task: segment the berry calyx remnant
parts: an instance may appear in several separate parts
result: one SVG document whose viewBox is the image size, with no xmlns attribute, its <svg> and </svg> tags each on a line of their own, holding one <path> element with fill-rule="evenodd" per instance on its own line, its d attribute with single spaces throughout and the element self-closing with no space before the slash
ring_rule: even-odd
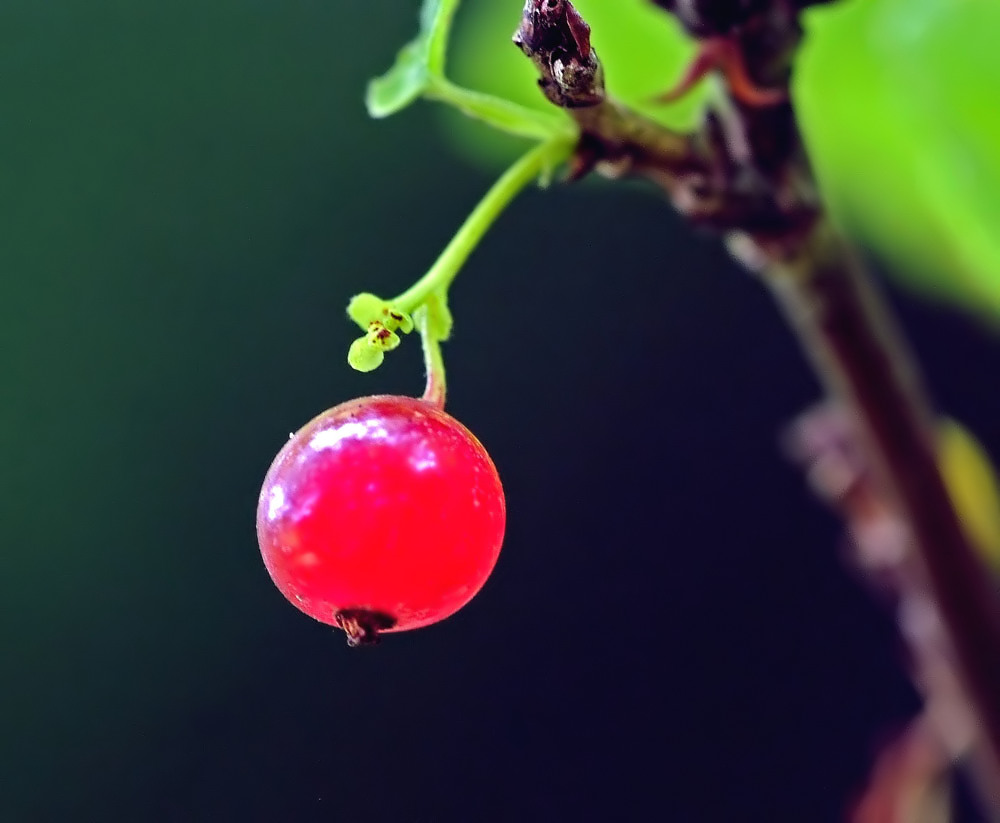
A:
<svg viewBox="0 0 1000 823">
<path fill-rule="evenodd" d="M 344 629 L 352 646 L 374 642 L 381 633 L 418 628 L 445 619 L 470 601 L 485 583 L 498 558 L 505 527 L 505 500 L 499 476 L 487 452 L 471 432 L 440 408 L 421 399 L 397 396 L 374 396 L 352 400 L 324 412 L 296 433 L 278 454 L 263 483 L 257 511 L 257 534 L 265 565 L 276 586 L 293 605 L 317 620 Z"/>
</svg>

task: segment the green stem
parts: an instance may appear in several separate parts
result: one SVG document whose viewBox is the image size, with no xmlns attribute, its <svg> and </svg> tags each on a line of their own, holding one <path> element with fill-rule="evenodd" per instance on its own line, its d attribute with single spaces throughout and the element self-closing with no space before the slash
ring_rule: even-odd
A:
<svg viewBox="0 0 1000 823">
<path fill-rule="evenodd" d="M 424 93 L 426 98 L 444 103 L 460 111 L 467 116 L 481 121 L 494 128 L 519 137 L 543 141 L 558 135 L 569 137 L 578 133 L 578 129 L 563 112 L 552 112 L 526 107 L 505 99 L 459 86 L 442 76 L 433 76 Z"/>
<path fill-rule="evenodd" d="M 413 316 L 422 341 L 426 374 L 426 386 L 422 399 L 440 409 L 444 409 L 446 394 L 446 373 L 440 344 L 441 340 L 435 330 L 436 325 L 434 315 L 445 309 L 441 294 L 432 294 L 427 301 Z"/>
<path fill-rule="evenodd" d="M 444 70 L 448 42 L 455 13 L 459 4 L 459 0 L 440 0 L 433 21 L 424 21 L 425 26 L 432 22 L 433 28 L 428 48 L 427 67 L 432 75 L 442 75 Z"/>
<path fill-rule="evenodd" d="M 575 137 L 557 135 L 531 149 L 510 167 L 489 190 L 465 221 L 438 259 L 425 275 L 408 289 L 390 302 L 400 310 L 412 313 L 434 293 L 443 294 L 486 232 L 510 202 L 527 184 L 569 157 L 575 143 Z"/>
</svg>

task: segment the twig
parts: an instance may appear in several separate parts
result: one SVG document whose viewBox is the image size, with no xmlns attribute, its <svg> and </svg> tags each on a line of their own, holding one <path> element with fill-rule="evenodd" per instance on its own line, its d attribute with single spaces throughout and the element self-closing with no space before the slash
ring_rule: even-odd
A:
<svg viewBox="0 0 1000 823">
<path fill-rule="evenodd" d="M 851 812 L 850 823 L 949 823 L 952 819 L 949 786 L 944 773 L 948 763 L 935 736 L 922 716 L 914 721 L 901 735 L 882 751 L 874 768 L 871 782 Z"/>
<path fill-rule="evenodd" d="M 739 83 L 724 75 L 731 93 L 712 110 L 697 135 L 676 135 L 612 102 L 604 92 L 603 70 L 590 42 L 590 29 L 567 0 L 527 0 L 515 42 L 535 64 L 545 96 L 574 115 L 582 131 L 575 172 L 580 175 L 594 167 L 605 174 L 642 174 L 664 189 L 677 207 L 693 221 L 722 229 L 733 254 L 769 286 L 831 396 L 844 405 L 863 445 L 881 498 L 907 524 L 915 554 L 914 573 L 926 581 L 926 590 L 943 622 L 942 635 L 953 650 L 956 670 L 971 703 L 991 773 L 1000 776 L 1000 603 L 988 582 L 990 576 L 962 531 L 936 465 L 933 412 L 922 388 L 914 362 L 863 266 L 825 214 L 795 121 L 788 91 L 791 59 L 800 41 L 799 11 L 811 0 L 660 0 L 698 41 L 725 42 L 730 67 L 738 60 Z M 1000 797 L 991 789 L 983 803 L 1000 812 Z M 766 94 L 747 95 L 746 84 Z"/>
<path fill-rule="evenodd" d="M 986 801 L 1000 814 L 1000 625 L 997 600 L 989 573 L 970 545 L 953 510 L 936 464 L 932 419 L 909 356 L 875 292 L 846 251 L 838 253 L 805 245 L 797 268 L 780 266 L 766 278 L 832 395 L 845 401 L 873 471 L 872 481 L 889 508 L 905 523 L 913 544 L 915 563 L 908 573 L 940 618 L 942 641 L 953 650 L 957 674 L 972 703 L 976 726 L 981 728 L 992 777 Z"/>
<path fill-rule="evenodd" d="M 943 621 L 912 552 L 912 538 L 907 526 L 880 495 L 850 420 L 839 407 L 827 403 L 801 416 L 790 429 L 785 445 L 791 457 L 804 466 L 812 490 L 845 518 L 852 540 L 851 564 L 864 574 L 862 578 L 890 601 L 909 651 L 914 680 L 926 700 L 921 715 L 881 753 L 866 791 L 854 812 L 853 823 L 881 823 L 885 821 L 947 821 L 940 811 L 950 765 L 964 760 L 984 797 L 996 792 L 989 762 L 970 702 L 957 676 L 953 651 L 943 632 Z M 918 805 L 926 807 L 920 816 L 914 814 Z"/>
</svg>

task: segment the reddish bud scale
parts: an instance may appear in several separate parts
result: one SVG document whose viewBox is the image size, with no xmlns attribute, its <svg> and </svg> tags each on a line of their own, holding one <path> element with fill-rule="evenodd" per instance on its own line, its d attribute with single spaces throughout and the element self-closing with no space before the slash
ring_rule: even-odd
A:
<svg viewBox="0 0 1000 823">
<path fill-rule="evenodd" d="M 505 501 L 497 471 L 483 446 L 462 424 L 426 401 L 408 397 L 378 396 L 352 400 L 321 414 L 296 433 L 279 453 L 265 478 L 258 505 L 257 532 L 264 563 L 278 588 L 293 605 L 319 621 L 343 627 L 354 643 L 371 640 L 378 631 L 396 631 L 421 627 L 448 617 L 468 602 L 482 587 L 497 561 L 505 526 Z"/>
</svg>

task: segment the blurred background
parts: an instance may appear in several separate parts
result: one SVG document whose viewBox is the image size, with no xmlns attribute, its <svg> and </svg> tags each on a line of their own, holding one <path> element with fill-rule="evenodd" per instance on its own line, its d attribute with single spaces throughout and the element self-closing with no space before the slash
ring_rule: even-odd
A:
<svg viewBox="0 0 1000 823">
<path fill-rule="evenodd" d="M 811 495 L 776 446 L 784 424 L 818 398 L 817 386 L 762 289 L 731 263 L 715 238 L 693 234 L 645 187 L 594 183 L 526 193 L 493 229 L 451 291 L 457 331 L 447 349 L 451 412 L 481 437 L 502 473 L 510 512 L 505 548 L 493 577 L 471 605 L 444 623 L 359 651 L 288 605 L 266 577 L 253 533 L 258 484 L 287 434 L 327 407 L 365 393 L 422 391 L 419 345 L 411 339 L 374 375 L 352 373 L 344 359 L 354 332 L 342 310 L 354 292 L 398 293 L 423 272 L 491 181 L 491 170 L 458 157 L 437 110 L 424 104 L 382 123 L 366 119 L 362 90 L 415 31 L 416 1 L 129 0 L 4 0 L 0 10 L 0 510 L 3 525 L 0 821 L 181 821 L 836 820 L 864 780 L 877 745 L 917 708 L 890 620 L 844 568 L 840 526 Z M 1000 345 L 985 324 L 890 288 L 940 404 L 1000 454 Z M 555 306 L 566 335 L 543 359 L 537 355 Z"/>
</svg>

